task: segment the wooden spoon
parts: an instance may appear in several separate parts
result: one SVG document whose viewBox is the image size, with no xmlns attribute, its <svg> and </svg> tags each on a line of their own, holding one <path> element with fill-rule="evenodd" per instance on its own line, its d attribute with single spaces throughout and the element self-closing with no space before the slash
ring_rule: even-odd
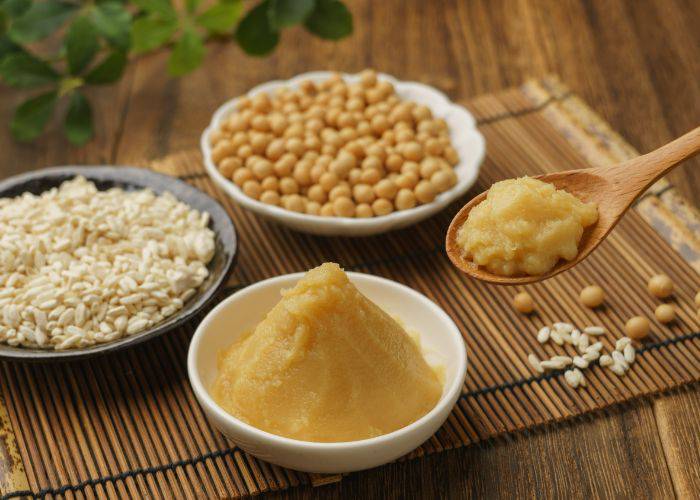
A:
<svg viewBox="0 0 700 500">
<path fill-rule="evenodd" d="M 487 192 L 481 193 L 464 206 L 454 217 L 448 229 L 446 237 L 446 250 L 451 261 L 458 269 L 474 278 L 495 284 L 506 285 L 526 284 L 547 279 L 576 265 L 589 255 L 607 236 L 636 199 L 653 183 L 683 161 L 700 152 L 700 126 L 675 140 L 649 153 L 610 167 L 598 167 L 565 171 L 542 175 L 534 178 L 553 184 L 557 189 L 563 189 L 585 202 L 595 202 L 598 207 L 598 221 L 584 231 L 579 246 L 578 256 L 572 261 L 561 260 L 551 271 L 541 275 L 502 276 L 491 273 L 463 257 L 461 249 L 457 243 L 457 233 L 466 220 L 471 209 L 485 199 Z"/>
</svg>

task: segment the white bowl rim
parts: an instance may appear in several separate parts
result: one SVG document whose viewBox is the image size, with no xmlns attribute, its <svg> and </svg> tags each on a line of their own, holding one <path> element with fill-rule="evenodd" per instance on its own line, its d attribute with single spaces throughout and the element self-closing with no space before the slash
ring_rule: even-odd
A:
<svg viewBox="0 0 700 500">
<path fill-rule="evenodd" d="M 457 109 L 469 118 L 470 128 L 459 132 L 465 134 L 469 133 L 478 144 L 478 150 L 471 160 L 472 165 L 466 177 L 460 178 L 454 187 L 438 195 L 434 201 L 406 210 L 396 211 L 386 215 L 366 218 L 330 217 L 298 213 L 277 206 L 266 204 L 245 195 L 240 188 L 220 173 L 211 159 L 212 150 L 209 139 L 210 134 L 219 126 L 221 121 L 242 97 L 255 95 L 260 92 L 266 92 L 280 85 L 295 85 L 300 81 L 306 79 L 321 79 L 336 73 L 332 71 L 311 71 L 294 76 L 287 80 L 271 80 L 260 84 L 250 89 L 247 93 L 224 102 L 213 114 L 211 121 L 200 137 L 200 146 L 206 171 L 227 194 L 247 209 L 273 217 L 297 223 L 312 223 L 318 226 L 340 229 L 347 228 L 378 229 L 380 233 L 382 227 L 415 219 L 422 220 L 421 215 L 427 212 L 436 213 L 467 192 L 474 184 L 479 174 L 486 150 L 484 137 L 476 127 L 476 121 L 472 114 L 463 106 L 452 101 L 442 92 L 429 85 L 412 81 L 403 81 L 385 73 L 377 72 L 378 78 L 387 80 L 398 87 L 404 86 L 419 87 L 423 93 L 432 94 L 432 98 L 440 103 Z M 345 78 L 352 81 L 358 78 L 358 74 L 339 73 Z"/>
<path fill-rule="evenodd" d="M 450 325 L 448 331 L 450 335 L 459 339 L 463 348 L 458 350 L 457 372 L 436 404 L 430 411 L 417 420 L 406 426 L 386 434 L 363 440 L 334 442 L 318 442 L 299 440 L 278 435 L 262 430 L 244 422 L 222 409 L 213 399 L 199 377 L 195 355 L 206 329 L 218 312 L 226 307 L 234 298 L 267 286 L 279 281 L 297 280 L 307 273 L 299 272 L 269 278 L 248 286 L 232 294 L 210 311 L 198 326 L 192 338 L 188 352 L 187 366 L 189 378 L 195 392 L 215 414 L 243 432 L 289 448 L 302 448 L 308 451 L 337 450 L 380 445 L 396 438 L 410 433 L 427 424 L 459 395 L 465 380 L 467 368 L 467 354 L 462 335 L 454 322 L 444 310 L 424 295 L 403 284 L 382 277 L 364 273 L 348 272 L 351 281 L 355 278 L 373 280 L 382 284 L 398 288 L 403 292 L 413 296 L 426 303 L 433 311 Z"/>
</svg>

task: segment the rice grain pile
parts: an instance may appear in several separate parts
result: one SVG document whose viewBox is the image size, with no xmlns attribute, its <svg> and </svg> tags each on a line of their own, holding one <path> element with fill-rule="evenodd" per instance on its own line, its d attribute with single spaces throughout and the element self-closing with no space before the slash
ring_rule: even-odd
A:
<svg viewBox="0 0 700 500">
<path fill-rule="evenodd" d="M 117 188 L 101 191 L 83 177 L 77 177 L 39 195 L 25 193 L 15 198 L 0 198 L 0 342 L 10 345 L 61 350 L 84 347 L 112 341 L 150 328 L 182 308 L 208 275 L 207 264 L 215 254 L 214 234 L 208 227 L 209 215 L 191 208 L 168 193 L 157 195 L 149 190 L 127 191 Z"/>
</svg>

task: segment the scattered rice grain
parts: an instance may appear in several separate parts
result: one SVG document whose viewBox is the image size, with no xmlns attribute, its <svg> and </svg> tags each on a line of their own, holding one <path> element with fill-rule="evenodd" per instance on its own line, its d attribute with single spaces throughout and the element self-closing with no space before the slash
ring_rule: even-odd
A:
<svg viewBox="0 0 700 500">
<path fill-rule="evenodd" d="M 588 349 L 590 342 L 590 340 L 587 334 L 583 333 L 581 335 L 577 344 L 577 347 L 580 352 L 584 352 Z"/>
<path fill-rule="evenodd" d="M 618 339 L 614 348 L 618 351 L 624 351 L 625 347 L 631 343 L 632 339 L 628 337 L 623 337 L 619 339 Z"/>
<path fill-rule="evenodd" d="M 588 352 L 596 351 L 599 352 L 602 350 L 603 346 L 602 342 L 599 341 L 594 343 L 587 347 L 585 351 Z"/>
<path fill-rule="evenodd" d="M 616 364 L 623 365 L 624 369 L 628 369 L 629 365 L 625 358 L 625 356 L 619 351 L 613 351 L 612 353 L 612 357 Z"/>
<path fill-rule="evenodd" d="M 559 332 L 569 333 L 573 331 L 574 327 L 572 324 L 563 322 L 558 322 L 553 325 L 555 329 Z"/>
<path fill-rule="evenodd" d="M 551 332 L 550 337 L 557 345 L 562 346 L 564 343 L 564 341 L 560 334 L 561 333 L 556 330 L 555 330 Z"/>
<path fill-rule="evenodd" d="M 537 337 L 538 342 L 543 344 L 547 342 L 549 340 L 551 333 L 551 328 L 547 326 L 543 326 L 538 332 Z"/>
<path fill-rule="evenodd" d="M 589 365 L 589 361 L 587 360 L 583 357 L 579 356 L 575 356 L 573 359 L 573 363 L 576 367 L 586 369 Z"/>
<path fill-rule="evenodd" d="M 534 354 L 530 354 L 528 357 L 528 360 L 531 365 L 535 370 L 535 371 L 539 373 L 543 373 L 544 371 L 543 367 L 541 366 L 541 362 L 538 357 Z"/>
<path fill-rule="evenodd" d="M 599 357 L 599 364 L 604 367 L 613 365 L 614 361 L 610 355 L 605 354 Z"/>
<path fill-rule="evenodd" d="M 620 376 L 624 376 L 626 372 L 626 368 L 622 365 L 618 363 L 615 363 L 610 366 L 611 370 L 616 374 Z"/>
<path fill-rule="evenodd" d="M 552 370 L 559 370 L 565 368 L 566 364 L 562 362 L 558 361 L 546 360 L 540 363 L 540 366 L 545 369 Z"/>
<path fill-rule="evenodd" d="M 597 336 L 605 334 L 606 331 L 603 327 L 599 326 L 589 326 L 585 328 L 584 327 L 584 332 L 589 335 Z"/>
<path fill-rule="evenodd" d="M 574 370 L 567 370 L 564 374 L 565 379 L 568 385 L 574 388 L 578 387 L 578 386 L 580 382 L 580 378 Z"/>
</svg>

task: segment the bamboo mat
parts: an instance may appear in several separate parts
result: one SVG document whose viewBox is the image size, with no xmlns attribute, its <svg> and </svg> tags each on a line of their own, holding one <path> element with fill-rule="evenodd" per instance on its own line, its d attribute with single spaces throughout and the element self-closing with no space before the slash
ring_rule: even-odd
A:
<svg viewBox="0 0 700 500">
<path fill-rule="evenodd" d="M 325 261 L 337 261 L 347 269 L 376 274 L 407 284 L 440 304 L 457 323 L 464 336 L 470 363 L 463 395 L 443 428 L 407 458 L 472 444 L 501 435 L 567 419 L 700 380 L 700 324 L 692 298 L 700 286 L 700 247 L 697 212 L 683 201 L 665 181 L 656 184 L 593 256 L 571 271 L 543 283 L 526 287 L 537 303 L 538 313 L 527 318 L 517 314 L 509 304 L 517 289 L 487 286 L 465 278 L 450 265 L 442 249 L 445 229 L 464 199 L 430 220 L 407 230 L 365 239 L 319 238 L 283 230 L 232 205 L 204 175 L 197 151 L 179 153 L 152 164 L 155 169 L 178 176 L 218 198 L 234 218 L 240 239 L 239 258 L 228 291 L 283 273 L 307 270 Z M 186 349 L 196 322 L 129 351 L 85 363 L 54 366 L 2 364 L 0 386 L 5 405 L 0 404 L 0 475 L 3 455 L 16 465 L 0 479 L 0 492 L 7 498 L 24 495 L 83 497 L 231 497 L 340 480 L 340 476 L 315 476 L 282 469 L 248 456 L 207 424 L 188 385 L 185 366 Z M 575 96 L 554 79 L 544 79 L 494 95 L 483 96 L 465 103 L 478 119 L 489 150 L 477 185 L 465 200 L 503 177 L 612 163 L 637 154 Z M 588 388 L 573 391 L 558 373 L 534 377 L 526 358 L 531 351 L 544 358 L 563 348 L 538 345 L 534 334 L 542 325 L 566 320 L 580 325 L 603 324 L 618 337 L 627 318 L 639 314 L 652 317 L 656 301 L 645 291 L 646 280 L 657 271 L 669 274 L 676 284 L 677 322 L 670 327 L 653 326 L 653 333 L 625 378 L 597 366 L 587 371 Z M 577 304 L 578 291 L 589 283 L 599 283 L 608 293 L 607 307 L 599 311 L 586 310 Z M 610 335 L 603 338 L 607 350 L 613 348 Z"/>
</svg>

